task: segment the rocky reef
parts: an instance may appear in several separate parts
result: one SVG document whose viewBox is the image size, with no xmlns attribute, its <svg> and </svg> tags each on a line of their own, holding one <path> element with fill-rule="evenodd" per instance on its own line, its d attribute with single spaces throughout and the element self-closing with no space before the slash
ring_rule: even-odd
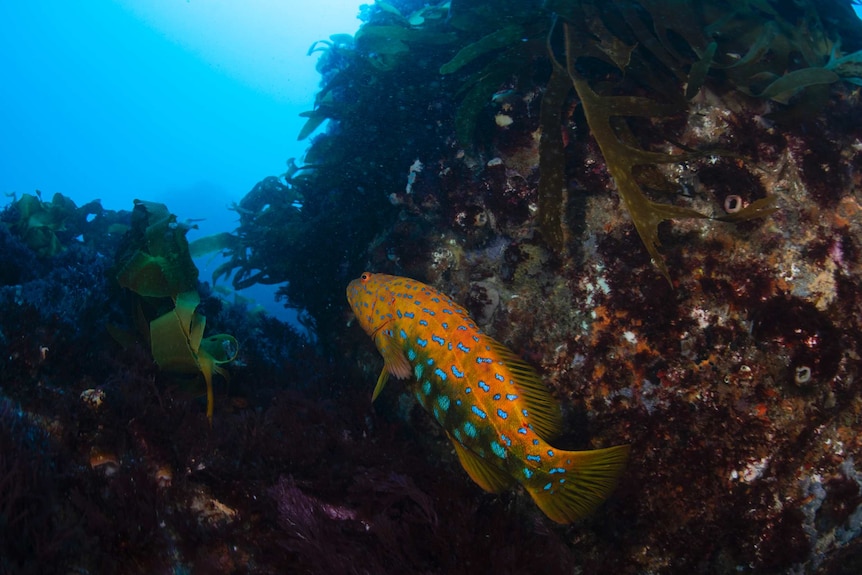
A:
<svg viewBox="0 0 862 575">
<path fill-rule="evenodd" d="M 206 244 L 229 256 L 217 277 L 230 276 L 236 285 L 279 284 L 286 303 L 303 311 L 315 338 L 216 296 L 207 284 L 194 284 L 207 325 L 236 339 L 229 381 L 215 377 L 211 425 L 198 372 L 181 378 L 156 365 L 145 338 L 111 338 L 109 325 L 138 326 L 135 296 L 117 284 L 117 268 L 129 252 L 131 215 L 29 199 L 4 211 L 0 334 L 0 521 L 26 537 L 0 546 L 0 572 L 150 572 L 171 568 L 202 572 L 387 573 L 539 573 L 855 573 L 862 569 L 862 194 L 862 26 L 847 1 L 456 1 L 435 4 L 395 0 L 367 6 L 359 33 L 319 43 L 322 88 L 301 137 L 312 138 L 305 160 L 281 176 L 266 178 L 236 206 L 241 227 Z M 565 410 L 567 435 L 558 447 L 579 449 L 631 443 L 631 462 L 615 494 L 594 516 L 570 527 L 551 525 L 523 494 L 486 495 L 463 474 L 447 440 L 409 397 L 391 383 L 372 408 L 369 398 L 381 364 L 365 335 L 349 323 L 343 287 L 365 269 L 409 276 L 432 284 L 465 306 L 481 328 L 534 364 Z M 172 305 L 147 299 L 148 322 Z M 48 218 L 55 204 L 70 216 Z"/>
</svg>

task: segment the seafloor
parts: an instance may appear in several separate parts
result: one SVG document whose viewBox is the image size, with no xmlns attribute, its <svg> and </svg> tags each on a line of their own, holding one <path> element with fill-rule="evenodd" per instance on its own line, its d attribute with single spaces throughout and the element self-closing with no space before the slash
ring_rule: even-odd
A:
<svg viewBox="0 0 862 575">
<path fill-rule="evenodd" d="M 465 83 L 436 72 L 457 54 L 458 15 L 455 5 L 395 2 L 368 9 L 364 40 L 335 37 L 323 46 L 321 95 L 309 121 L 331 119 L 329 129 L 314 139 L 305 162 L 281 177 L 264 179 L 238 206 L 241 228 L 198 249 L 225 251 L 236 286 L 276 282 L 287 304 L 301 309 L 311 337 L 199 282 L 191 269 L 184 225 L 144 202 L 122 214 L 29 195 L 3 211 L 0 237 L 0 573 L 790 573 L 862 573 L 862 110 L 859 78 L 813 82 L 774 99 L 743 88 L 733 65 L 715 66 L 683 106 L 660 121 L 648 114 L 609 124 L 631 149 L 680 154 L 680 161 L 656 163 L 635 174 L 640 191 L 654 199 L 722 218 L 767 197 L 766 209 L 740 222 L 681 217 L 657 226 L 667 277 L 648 253 L 609 171 L 607 140 L 596 142 L 578 93 L 567 84 L 555 115 L 541 111 L 554 76 L 544 45 L 562 61 L 577 48 L 554 27 L 545 38 L 528 26 L 539 52 L 506 54 L 532 64 L 530 76 L 511 66 L 474 110 L 464 111 Z M 370 340 L 350 320 L 343 288 L 364 269 L 410 276 L 434 285 L 465 306 L 480 326 L 535 366 L 565 411 L 567 434 L 558 447 L 580 449 L 631 443 L 631 461 L 612 497 L 592 516 L 568 527 L 549 522 L 523 492 L 487 495 L 462 471 L 443 432 L 392 382 L 372 407 L 370 395 L 381 364 Z M 198 363 L 163 356 L 153 322 L 181 309 L 189 289 L 202 297 L 195 314 L 175 313 Z M 540 183 L 548 121 L 558 122 L 563 192 L 553 205 Z M 647 97 L 648 87 L 604 64 L 568 72 Z M 768 12 L 769 2 L 737 2 L 772 23 L 770 42 L 803 12 Z M 750 77 L 765 73 L 781 53 L 801 55 L 774 45 L 735 56 L 759 64 Z M 490 71 L 507 35 L 478 50 Z M 201 341 L 204 316 L 208 335 L 222 332 L 223 358 Z M 859 26 L 846 24 L 842 49 L 861 49 Z M 213 375 L 212 422 L 208 422 L 204 377 Z M 604 46 L 610 32 L 595 25 L 592 38 Z M 656 18 L 659 1 L 634 3 Z M 825 36 L 837 32 L 827 15 L 822 15 Z M 641 47 L 618 26 L 612 34 Z M 655 52 L 640 61 L 660 68 Z"/>
</svg>

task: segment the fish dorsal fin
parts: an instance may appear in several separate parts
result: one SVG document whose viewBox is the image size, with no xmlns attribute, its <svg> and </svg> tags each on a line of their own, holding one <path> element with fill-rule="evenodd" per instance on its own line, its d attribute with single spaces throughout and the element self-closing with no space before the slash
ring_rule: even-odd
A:
<svg viewBox="0 0 862 575">
<path fill-rule="evenodd" d="M 387 329 L 380 329 L 374 335 L 374 341 L 384 360 L 385 364 L 385 369 L 391 374 L 400 379 L 405 379 L 412 376 L 412 368 L 402 348 L 396 339 L 391 335 L 391 331 Z"/>
<path fill-rule="evenodd" d="M 493 493 L 501 492 L 513 486 L 515 480 L 505 472 L 489 463 L 465 447 L 458 441 L 449 434 L 449 439 L 451 440 L 461 464 L 472 480 L 486 491 Z"/>
<path fill-rule="evenodd" d="M 542 439 L 549 442 L 561 434 L 562 428 L 562 417 L 559 404 L 552 396 L 533 367 L 527 363 L 502 344 L 492 338 L 485 336 L 487 344 L 491 349 L 513 374 L 515 384 L 524 400 L 525 404 L 533 430 Z"/>
</svg>

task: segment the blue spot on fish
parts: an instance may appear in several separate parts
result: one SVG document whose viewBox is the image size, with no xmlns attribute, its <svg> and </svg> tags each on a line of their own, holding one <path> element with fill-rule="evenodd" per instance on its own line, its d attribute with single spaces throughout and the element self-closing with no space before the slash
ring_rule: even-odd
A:
<svg viewBox="0 0 862 575">
<path fill-rule="evenodd" d="M 540 445 L 539 444 L 539 440 L 534 438 L 532 442 L 534 446 Z"/>
<path fill-rule="evenodd" d="M 400 310 L 396 310 L 396 313 L 398 318 L 402 318 L 402 314 Z"/>
<path fill-rule="evenodd" d="M 505 411 L 501 409 L 497 409 L 497 414 L 500 418 L 505 419 L 507 419 L 508 415 Z"/>
<path fill-rule="evenodd" d="M 468 394 L 472 392 L 472 391 L 471 387 L 466 387 L 465 392 L 466 393 Z"/>
<path fill-rule="evenodd" d="M 453 374 L 454 375 L 459 378 L 461 378 L 464 376 L 464 372 L 459 371 L 456 367 L 455 365 L 451 365 L 451 370 Z"/>
<path fill-rule="evenodd" d="M 537 462 L 541 462 L 541 457 L 537 455 L 526 455 L 526 459 L 532 461 Z"/>
<path fill-rule="evenodd" d="M 462 437 L 461 433 L 459 429 L 455 428 L 453 431 L 453 436 L 460 442 L 462 442 Z"/>
<path fill-rule="evenodd" d="M 445 345 L 445 340 L 441 337 L 436 335 L 432 335 L 431 340 L 439 344 L 441 346 Z"/>
<path fill-rule="evenodd" d="M 414 366 L 414 373 L 417 379 L 421 379 L 424 370 L 424 366 L 420 363 Z"/>
<path fill-rule="evenodd" d="M 500 381 L 504 381 L 504 377 L 498 373 L 495 373 L 495 378 Z"/>
<path fill-rule="evenodd" d="M 478 336 L 474 335 L 472 337 L 474 341 L 478 343 L 480 341 Z M 475 327 L 471 325 L 470 327 Z"/>
<path fill-rule="evenodd" d="M 548 482 L 543 488 L 546 492 L 547 491 L 551 490 L 552 486 L 552 483 Z"/>
<path fill-rule="evenodd" d="M 415 317 L 415 314 L 412 312 L 404 312 L 404 316 L 411 319 Z"/>
<path fill-rule="evenodd" d="M 433 297 L 432 300 L 433 301 L 436 303 L 440 303 L 440 299 L 437 297 Z"/>
<path fill-rule="evenodd" d="M 478 385 L 483 391 L 488 392 L 490 391 L 490 386 L 486 383 L 485 382 L 480 380 L 478 383 Z"/>
<path fill-rule="evenodd" d="M 423 340 L 422 338 L 417 338 L 416 341 L 417 345 L 418 345 L 421 347 L 426 347 L 428 342 L 427 340 Z"/>
<path fill-rule="evenodd" d="M 447 322 L 443 322 L 442 325 L 443 328 L 447 330 L 449 329 L 449 326 Z"/>
<path fill-rule="evenodd" d="M 528 413 L 527 409 L 522 409 L 522 414 L 524 417 L 528 417 Z"/>
<path fill-rule="evenodd" d="M 527 433 L 527 429 L 522 427 L 518 429 L 518 433 L 521 434 L 526 435 Z"/>
<path fill-rule="evenodd" d="M 506 394 L 506 399 L 510 401 L 512 401 L 518 398 L 519 397 L 515 394 Z"/>
<path fill-rule="evenodd" d="M 559 478 L 559 483 L 561 484 L 565 483 L 566 479 L 565 478 L 561 478 L 560 480 Z"/>
<path fill-rule="evenodd" d="M 465 326 L 461 325 L 460 324 L 457 328 L 457 330 L 463 331 L 467 331 L 467 328 Z"/>
<path fill-rule="evenodd" d="M 419 319 L 419 324 L 424 326 L 428 326 L 428 324 L 427 320 L 421 319 L 420 321 Z"/>
<path fill-rule="evenodd" d="M 498 392 L 498 394 L 495 394 L 493 397 L 494 400 L 498 400 L 502 397 L 501 396 Z"/>
<path fill-rule="evenodd" d="M 446 411 L 448 410 L 450 405 L 450 401 L 449 397 L 444 395 L 440 395 L 437 399 L 438 404 L 442 410 Z"/>
<path fill-rule="evenodd" d="M 477 434 L 477 431 L 475 427 L 472 423 L 468 421 L 463 424 L 464 431 L 468 437 L 475 438 Z"/>
<path fill-rule="evenodd" d="M 434 365 L 434 360 L 431 358 L 429 358 L 426 362 L 429 366 L 432 365 Z"/>
<path fill-rule="evenodd" d="M 524 475 L 526 479 L 530 479 L 532 477 L 533 473 L 531 470 L 525 467 L 523 470 Z"/>
<path fill-rule="evenodd" d="M 444 381 L 448 378 L 446 374 L 442 369 L 438 368 L 433 372 Z"/>
<path fill-rule="evenodd" d="M 500 435 L 501 439 L 507 446 L 511 446 L 511 439 L 506 436 L 506 435 L 501 433 Z"/>
<path fill-rule="evenodd" d="M 432 388 L 431 383 L 429 380 L 425 380 L 422 385 L 422 389 L 425 395 L 430 395 L 431 391 Z"/>
<path fill-rule="evenodd" d="M 549 474 L 560 473 L 564 473 L 567 471 L 563 468 L 558 468 L 560 467 L 556 468 L 553 468 L 549 470 Z"/>
<path fill-rule="evenodd" d="M 490 442 L 491 449 L 493 453 L 502 459 L 506 459 L 506 452 L 505 448 L 495 441 Z"/>
<path fill-rule="evenodd" d="M 445 308 L 441 311 L 444 313 L 451 314 L 453 313 L 452 310 L 448 309 L 449 308 Z M 449 303 L 451 303 L 450 301 Z"/>
<path fill-rule="evenodd" d="M 487 414 L 482 410 L 476 406 L 475 405 L 470 407 L 473 413 L 483 419 L 487 418 Z"/>
<path fill-rule="evenodd" d="M 470 349 L 459 342 L 457 345 L 458 349 L 462 351 L 463 352 L 467 353 L 471 350 Z"/>
<path fill-rule="evenodd" d="M 456 402 L 456 406 L 460 406 L 462 403 L 460 399 L 457 399 Z"/>
<path fill-rule="evenodd" d="M 553 450 L 548 449 L 547 453 L 549 457 L 554 457 L 554 454 Z"/>
<path fill-rule="evenodd" d="M 477 357 L 476 361 L 477 361 L 478 364 L 487 363 L 492 363 L 492 359 L 490 358 Z"/>
<path fill-rule="evenodd" d="M 411 348 L 412 349 L 408 349 L 407 354 L 409 361 L 414 361 L 416 358 L 416 351 Z"/>
</svg>

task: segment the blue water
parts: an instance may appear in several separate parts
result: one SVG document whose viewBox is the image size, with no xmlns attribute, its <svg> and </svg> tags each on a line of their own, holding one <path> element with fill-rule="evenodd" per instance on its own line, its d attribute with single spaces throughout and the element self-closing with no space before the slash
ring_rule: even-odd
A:
<svg viewBox="0 0 862 575">
<path fill-rule="evenodd" d="M 295 139 L 305 120 L 297 114 L 312 107 L 320 78 L 315 69 L 317 55 L 306 55 L 312 43 L 339 32 L 352 33 L 358 28 L 358 0 L 317 0 L 296 11 L 297 2 L 262 0 L 235 2 L 138 2 L 131 0 L 80 2 L 44 0 L 37 2 L 0 2 L 0 192 L 7 195 L 41 192 L 47 201 L 58 191 L 80 204 L 99 198 L 106 209 L 131 209 L 135 197 L 164 203 L 181 218 L 204 218 L 190 238 L 235 228 L 236 214 L 227 209 L 266 176 L 283 174 L 288 157 L 301 157 L 307 144 Z M 271 304 L 271 289 L 260 289 L 249 292 L 271 311 L 282 312 L 281 304 Z M 203 268 L 200 277 L 208 280 L 211 269 Z"/>
</svg>

